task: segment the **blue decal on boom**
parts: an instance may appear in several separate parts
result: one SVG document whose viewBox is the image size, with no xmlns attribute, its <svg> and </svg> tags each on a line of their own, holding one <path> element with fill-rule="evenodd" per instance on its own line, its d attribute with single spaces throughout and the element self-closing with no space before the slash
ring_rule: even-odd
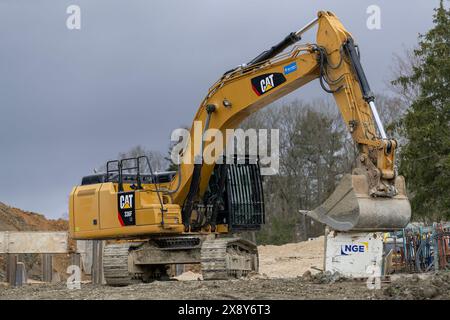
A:
<svg viewBox="0 0 450 320">
<path fill-rule="evenodd" d="M 288 65 L 284 66 L 284 74 L 286 75 L 293 72 L 297 70 L 297 66 L 296 62 L 294 62 Z"/>
</svg>

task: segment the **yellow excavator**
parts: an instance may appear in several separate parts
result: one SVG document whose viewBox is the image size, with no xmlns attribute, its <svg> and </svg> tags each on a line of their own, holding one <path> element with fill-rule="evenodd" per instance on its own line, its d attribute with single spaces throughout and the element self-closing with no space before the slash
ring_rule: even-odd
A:
<svg viewBox="0 0 450 320">
<path fill-rule="evenodd" d="M 239 232 L 259 230 L 264 221 L 264 201 L 259 163 L 248 158 L 231 163 L 223 161 L 223 150 L 216 150 L 216 162 L 207 164 L 193 145 L 194 125 L 187 146 L 180 155 L 181 159 L 177 172 L 153 173 L 148 157 L 141 157 L 109 161 L 105 173 L 83 177 L 81 185 L 74 187 L 70 195 L 69 211 L 71 236 L 75 239 L 110 239 L 104 249 L 103 262 L 105 281 L 111 285 L 125 285 L 135 281 L 146 281 L 163 275 L 168 264 L 200 264 L 204 279 L 225 279 L 243 276 L 258 269 L 258 252 L 255 244 L 237 236 Z M 317 79 L 324 90 L 334 96 L 336 103 L 359 152 L 353 172 L 343 177 L 335 191 L 326 202 L 307 214 L 337 231 L 373 231 L 394 230 L 404 227 L 410 220 L 411 211 L 403 177 L 397 175 L 395 165 L 396 141 L 387 137 L 375 106 L 374 98 L 360 62 L 358 48 L 351 35 L 332 12 L 321 11 L 315 19 L 296 32 L 292 32 L 280 42 L 247 63 L 228 71 L 211 87 L 193 119 L 202 124 L 202 133 L 209 129 L 219 129 L 226 137 L 225 130 L 236 128 L 249 115 L 313 80 Z M 304 33 L 318 24 L 316 44 L 296 45 Z M 205 141 L 200 151 L 212 142 Z M 197 161 L 183 161 L 187 156 Z M 142 166 L 147 166 L 149 170 L 144 172 Z"/>
</svg>

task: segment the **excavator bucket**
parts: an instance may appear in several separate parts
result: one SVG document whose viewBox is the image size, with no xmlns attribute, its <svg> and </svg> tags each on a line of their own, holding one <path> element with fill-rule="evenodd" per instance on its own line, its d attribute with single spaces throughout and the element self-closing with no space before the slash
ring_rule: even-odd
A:
<svg viewBox="0 0 450 320">
<path fill-rule="evenodd" d="M 394 230 L 403 228 L 409 223 L 411 215 L 411 209 L 409 201 L 406 195 L 404 177 L 398 176 L 395 181 L 395 184 L 398 194 L 392 198 L 382 197 L 373 197 L 369 195 L 368 181 L 365 175 L 354 175 L 346 174 L 331 196 L 321 205 L 315 209 L 306 213 L 311 218 L 327 225 L 333 229 L 339 231 L 371 231 Z"/>
</svg>

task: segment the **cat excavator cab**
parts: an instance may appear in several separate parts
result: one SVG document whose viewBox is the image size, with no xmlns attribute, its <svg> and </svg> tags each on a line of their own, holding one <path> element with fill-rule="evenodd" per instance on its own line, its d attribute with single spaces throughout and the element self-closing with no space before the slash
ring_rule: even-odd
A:
<svg viewBox="0 0 450 320">
<path fill-rule="evenodd" d="M 397 175 L 395 164 L 396 141 L 387 137 L 375 106 L 375 100 L 360 62 L 359 51 L 351 35 L 332 12 L 321 11 L 315 19 L 296 32 L 292 32 L 280 42 L 250 61 L 224 73 L 209 90 L 195 115 L 189 138 L 179 155 L 181 159 L 177 173 L 155 174 L 147 157 L 139 157 L 108 162 L 106 174 L 84 179 L 85 183 L 72 189 L 69 206 L 70 230 L 73 239 L 110 239 L 104 250 L 104 273 L 108 284 L 122 285 L 137 280 L 146 280 L 161 275 L 168 264 L 200 263 L 204 279 L 223 279 L 245 275 L 258 269 L 257 246 L 253 243 L 235 236 L 239 232 L 245 230 L 256 231 L 264 222 L 264 202 L 259 162 L 246 157 L 241 161 L 228 162 L 221 159 L 228 140 L 216 146 L 214 163 L 203 161 L 203 151 L 213 142 L 202 140 L 198 148 L 194 138 L 199 127 L 202 138 L 208 129 L 217 129 L 225 138 L 227 129 L 234 129 L 251 114 L 313 80 L 318 80 L 325 92 L 333 95 L 337 106 L 357 147 L 356 167 L 351 174 L 344 176 L 332 196 L 316 209 L 307 213 L 312 217 L 338 231 L 379 230 L 393 230 L 403 228 L 410 220 L 411 211 L 403 177 Z M 297 45 L 304 33 L 317 25 L 316 43 Z M 147 166 L 149 172 L 141 173 L 143 164 Z"/>
</svg>

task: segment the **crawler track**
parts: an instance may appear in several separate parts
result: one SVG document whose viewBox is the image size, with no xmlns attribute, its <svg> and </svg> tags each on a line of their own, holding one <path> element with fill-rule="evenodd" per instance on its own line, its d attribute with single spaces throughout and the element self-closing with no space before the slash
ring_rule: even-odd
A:
<svg viewBox="0 0 450 320">
<path fill-rule="evenodd" d="M 122 286 L 127 285 L 138 282 L 139 280 L 137 276 L 133 274 L 129 273 L 128 264 L 128 256 L 131 247 L 137 245 L 133 243 L 119 243 L 117 244 L 110 244 L 105 246 L 103 256 L 103 267 L 105 280 L 108 285 L 117 286 Z"/>
<path fill-rule="evenodd" d="M 217 238 L 217 239 L 204 240 L 201 250 L 201 265 L 203 277 L 204 280 L 223 279 L 238 278 L 246 275 L 253 271 L 258 272 L 258 257 L 257 248 L 252 242 L 237 238 Z"/>
<path fill-rule="evenodd" d="M 258 271 L 258 256 L 257 247 L 249 241 L 238 238 L 219 238 L 209 239 L 189 237 L 187 242 L 182 239 L 176 239 L 176 241 L 169 241 L 165 238 L 153 240 L 154 243 L 163 244 L 163 251 L 169 250 L 182 251 L 191 250 L 197 248 L 201 244 L 197 261 L 201 264 L 201 268 L 204 280 L 209 280 L 218 279 L 223 280 L 243 277 L 250 273 Z M 152 263 L 153 259 L 146 264 L 141 263 L 136 266 L 130 251 L 143 243 L 120 243 L 105 245 L 103 260 L 104 275 L 107 285 L 116 286 L 124 286 L 143 281 L 147 281 L 164 273 L 164 265 L 157 262 L 156 252 L 149 253 L 149 257 L 155 257 L 155 262 Z M 146 250 L 146 245 L 139 247 L 139 250 Z M 148 247 L 154 251 L 154 245 Z M 191 241 L 195 241 L 194 246 Z"/>
</svg>

